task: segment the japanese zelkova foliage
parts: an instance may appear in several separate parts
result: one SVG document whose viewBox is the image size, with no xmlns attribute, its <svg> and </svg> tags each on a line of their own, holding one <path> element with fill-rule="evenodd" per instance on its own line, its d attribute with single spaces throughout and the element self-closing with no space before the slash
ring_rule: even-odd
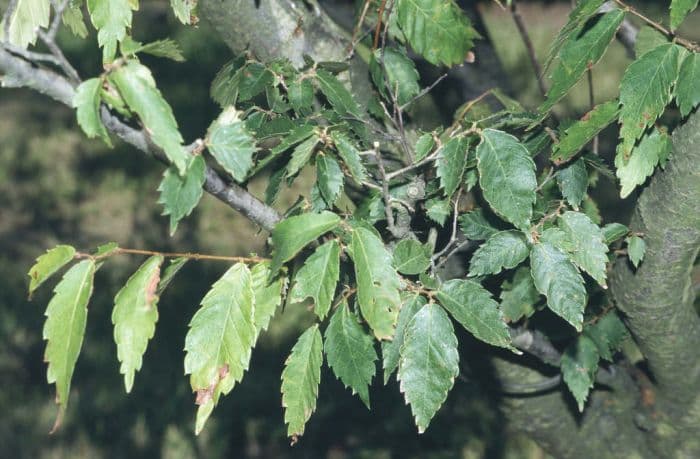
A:
<svg viewBox="0 0 700 459">
<path fill-rule="evenodd" d="M 154 183 L 172 234 L 197 207 L 204 192 L 224 194 L 223 185 L 244 194 L 252 180 L 266 188 L 258 197 L 246 195 L 247 202 L 270 207 L 278 217 L 269 228 L 268 253 L 208 256 L 119 248 L 114 243 L 90 252 L 59 244 L 39 257 L 29 272 L 29 294 L 65 269 L 46 310 L 45 338 L 48 383 L 55 383 L 60 422 L 68 403 L 72 376 L 83 343 L 96 270 L 109 268 L 113 255 L 150 255 L 115 295 L 112 316 L 115 350 L 127 393 L 139 382 L 137 372 L 149 363 L 148 343 L 158 331 L 158 299 L 188 258 L 220 260 L 222 274 L 203 297 L 183 339 L 184 372 L 189 378 L 196 409 L 195 432 L 200 433 L 210 416 L 237 416 L 214 409 L 247 374 L 259 337 L 290 308 L 311 308 L 314 324 L 306 324 L 280 371 L 280 419 L 295 442 L 317 407 L 323 365 L 368 408 L 378 379 L 388 384 L 393 374 L 422 434 L 440 412 L 461 371 L 458 337 L 471 336 L 493 351 L 517 359 L 528 350 L 513 338 L 523 330 L 536 330 L 564 351 L 554 367 L 578 409 L 583 411 L 602 364 L 613 361 L 627 334 L 624 323 L 609 306 L 608 267 L 619 256 L 636 269 L 644 264 L 645 237 L 616 222 L 602 222 L 592 192 L 602 176 L 616 182 L 623 199 L 643 187 L 650 176 L 673 161 L 667 113 L 684 118 L 700 104 L 700 61 L 698 45 L 668 36 L 630 61 L 614 98 L 594 101 L 589 111 L 564 120 L 553 110 L 604 56 L 629 11 L 621 7 L 601 10 L 602 1 L 580 0 L 556 38 L 545 66 L 548 91 L 539 107 L 527 109 L 495 89 L 482 96 L 493 103 L 464 102 L 450 126 L 422 129 L 410 110 L 430 93 L 419 76 L 419 59 L 436 66 L 468 65 L 480 36 L 453 0 L 396 0 L 373 21 L 388 31 L 356 42 L 356 59 L 364 60 L 364 73 L 349 75 L 350 62 L 258 60 L 252 52 L 233 57 L 212 80 L 210 94 L 221 110 L 200 139 L 187 146 L 174 113 L 142 54 L 182 60 L 182 54 L 173 40 L 144 44 L 136 42 L 132 20 L 139 10 L 139 0 L 72 0 L 62 19 L 73 34 L 102 48 L 103 69 L 77 85 L 72 104 L 84 135 L 112 144 L 118 141 L 112 118 L 142 129 L 164 166 L 161 184 Z M 33 46 L 59 1 L 19 0 L 3 26 L 13 47 Z M 603 129 L 617 125 L 620 133 L 614 161 L 606 163 L 590 145 Z M 197 1 L 171 0 L 173 14 L 184 24 L 197 24 Z M 699 2 L 673 0 L 669 5 L 671 34 Z M 283 209 L 277 198 L 293 188 L 306 187 L 294 205 Z M 367 86 L 361 95 L 350 84 L 360 78 Z M 446 268 L 458 261 L 461 275 Z M 255 222 L 255 210 L 243 211 Z"/>
</svg>

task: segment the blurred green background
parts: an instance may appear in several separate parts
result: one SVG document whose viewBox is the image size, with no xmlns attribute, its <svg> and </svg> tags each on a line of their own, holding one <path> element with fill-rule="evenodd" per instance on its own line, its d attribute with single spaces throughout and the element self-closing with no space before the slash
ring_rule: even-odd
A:
<svg viewBox="0 0 700 459">
<path fill-rule="evenodd" d="M 72 111 L 30 91 L 1 89 L 0 96 L 0 316 L 0 457 L 35 458 L 163 457 L 310 458 L 538 458 L 547 456 L 528 440 L 509 431 L 505 421 L 495 409 L 495 396 L 476 385 L 465 371 L 426 434 L 419 436 L 394 380 L 385 388 L 378 377 L 371 391 L 373 408 L 371 413 L 324 368 L 318 408 L 298 445 L 288 447 L 278 386 L 283 363 L 299 331 L 312 319 L 301 305 L 284 309 L 253 353 L 251 366 L 241 385 L 221 401 L 204 432 L 197 439 L 193 434 L 195 403 L 182 367 L 184 337 L 188 322 L 209 286 L 227 267 L 219 263 L 189 262 L 160 300 L 157 331 L 129 397 L 124 392 L 111 333 L 110 316 L 113 296 L 142 260 L 137 257 L 111 258 L 98 274 L 90 306 L 86 337 L 74 377 L 69 408 L 62 428 L 52 436 L 48 435 L 56 413 L 52 387 L 46 384 L 41 328 L 51 286 L 44 286 L 31 302 L 26 299 L 27 272 L 35 257 L 59 242 L 86 250 L 112 240 L 124 247 L 239 255 L 264 250 L 265 235 L 207 194 L 192 216 L 181 223 L 175 238 L 168 237 L 167 220 L 156 203 L 162 166 L 119 142 L 113 150 L 83 137 Z M 218 111 L 207 95 L 210 80 L 231 55 L 204 23 L 195 29 L 181 27 L 173 18 L 166 1 L 145 1 L 135 19 L 134 38 L 145 41 L 171 36 L 180 44 L 188 61 L 182 64 L 144 57 L 173 108 L 187 142 L 201 136 Z M 509 14 L 489 2 L 482 2 L 487 24 L 519 100 L 531 108 L 540 101 L 529 63 Z M 542 60 L 552 38 L 565 21 L 570 2 L 526 2 L 520 7 Z M 594 72 L 597 102 L 615 97 L 620 76 L 629 62 L 621 46 L 616 43 Z M 100 72 L 100 56 L 93 35 L 85 42 L 61 34 L 61 45 L 84 78 Z M 578 117 L 588 109 L 587 87 L 582 86 L 562 103 L 560 114 Z M 653 18 L 663 19 L 668 2 L 652 2 L 642 6 Z M 681 31 L 691 38 L 700 38 L 700 22 L 696 14 Z M 616 201 L 602 210 L 608 215 L 619 211 Z M 287 193 L 287 204 L 295 200 L 301 189 Z M 479 347 L 467 342 L 468 352 L 482 352 Z"/>
</svg>

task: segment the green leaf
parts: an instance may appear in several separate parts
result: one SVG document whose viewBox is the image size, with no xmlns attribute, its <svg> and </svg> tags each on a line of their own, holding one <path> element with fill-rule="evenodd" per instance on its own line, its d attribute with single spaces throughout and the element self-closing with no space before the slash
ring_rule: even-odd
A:
<svg viewBox="0 0 700 459">
<path fill-rule="evenodd" d="M 562 195 L 575 210 L 578 210 L 587 193 L 589 179 L 587 169 L 583 158 L 580 158 L 566 167 L 558 171 L 556 175 L 558 185 L 561 191 Z"/>
<path fill-rule="evenodd" d="M 560 137 L 559 142 L 553 146 L 552 151 L 551 160 L 556 164 L 562 164 L 568 161 L 572 158 L 580 151 L 601 131 L 615 120 L 619 114 L 619 103 L 616 99 L 603 104 L 597 105 L 594 109 L 587 113 L 578 121 L 569 126 Z"/>
<path fill-rule="evenodd" d="M 440 180 L 440 184 L 445 193 L 448 198 L 457 190 L 461 183 L 467 160 L 467 149 L 468 143 L 464 138 L 456 137 L 451 139 L 439 149 L 436 169 L 436 173 Z"/>
<path fill-rule="evenodd" d="M 357 286 L 357 299 L 363 316 L 379 340 L 390 339 L 394 336 L 394 330 L 401 302 L 399 294 L 400 280 L 392 264 L 392 257 L 385 247 L 381 239 L 370 230 L 357 226 L 352 232 L 351 255 L 354 263 Z"/>
<path fill-rule="evenodd" d="M 270 321 L 282 301 L 282 293 L 286 286 L 286 278 L 280 276 L 270 283 L 268 283 L 271 273 L 269 266 L 269 262 L 260 262 L 251 269 L 251 274 L 253 294 L 255 300 L 254 317 L 254 322 L 256 330 L 256 339 L 262 331 L 267 330 Z"/>
<path fill-rule="evenodd" d="M 381 342 L 382 349 L 384 376 L 384 384 L 387 384 L 392 373 L 398 368 L 401 348 L 404 342 L 404 336 L 406 328 L 413 317 L 426 303 L 426 299 L 418 294 L 406 294 L 402 297 L 403 303 L 399 312 L 394 340 L 388 341 Z"/>
<path fill-rule="evenodd" d="M 411 408 L 419 433 L 423 433 L 429 425 L 431 420 L 445 400 L 454 383 L 455 378 L 459 373 L 459 357 L 456 338 L 451 321 L 443 309 L 437 304 L 427 304 L 416 313 L 406 327 L 397 377 L 400 382 L 400 389 Z"/>
<path fill-rule="evenodd" d="M 179 21 L 186 25 L 195 24 L 199 21 L 198 20 L 194 13 L 196 9 L 197 5 L 197 0 L 170 0 L 171 6 L 175 15 Z"/>
<path fill-rule="evenodd" d="M 273 258 L 271 264 L 271 275 L 276 275 L 283 263 L 293 258 L 302 249 L 307 245 L 325 233 L 332 230 L 338 226 L 341 220 L 339 216 L 331 212 L 322 212 L 318 214 L 309 213 L 296 216 L 290 217 L 278 223 L 272 231 L 271 236 L 272 243 L 274 247 Z"/>
<path fill-rule="evenodd" d="M 448 199 L 431 198 L 433 199 L 428 199 L 425 203 L 426 211 L 426 215 L 433 221 L 439 225 L 443 226 L 447 218 L 452 212 L 449 198 Z"/>
<path fill-rule="evenodd" d="M 419 79 L 419 75 L 414 62 L 398 49 L 386 47 L 377 49 L 373 53 L 369 64 L 372 80 L 381 93 L 386 99 L 391 100 L 395 97 L 399 105 L 403 105 L 409 102 L 420 92 Z"/>
<path fill-rule="evenodd" d="M 133 55 L 140 52 L 159 57 L 167 58 L 177 62 L 183 62 L 185 59 L 177 43 L 171 39 L 166 39 L 162 40 L 158 40 L 138 47 L 133 51 Z"/>
<path fill-rule="evenodd" d="M 226 108 L 209 129 L 206 143 L 209 150 L 218 163 L 238 182 L 243 182 L 246 178 L 253 165 L 253 155 L 257 149 L 255 145 L 255 140 L 239 117 L 239 114 L 234 107 Z"/>
<path fill-rule="evenodd" d="M 679 47 L 671 43 L 658 46 L 639 58 L 628 67 L 621 81 L 620 88 L 620 100 L 622 107 L 620 114 L 620 136 L 622 142 L 617 151 L 622 153 L 625 158 L 629 158 L 635 143 L 642 135 L 648 127 L 653 125 L 672 99 L 673 87 L 677 79 L 679 70 Z"/>
<path fill-rule="evenodd" d="M 211 98 L 223 108 L 227 107 L 235 104 L 238 98 L 242 72 L 243 59 L 235 59 L 225 64 L 217 74 L 211 84 L 210 93 Z"/>
<path fill-rule="evenodd" d="M 0 41 L 4 41 L 5 37 L 5 30 L 9 31 L 8 39 L 10 43 L 25 50 L 30 44 L 35 46 L 39 28 L 45 28 L 49 26 L 50 12 L 50 4 L 49 0 L 18 0 L 16 4 L 13 12 L 9 19 L 9 28 L 6 29 L 7 25 L 4 21 L 0 24 Z"/>
<path fill-rule="evenodd" d="M 150 70 L 136 61 L 130 61 L 110 74 L 111 79 L 130 108 L 138 114 L 154 143 L 162 149 L 167 157 L 176 167 L 180 174 L 184 174 L 186 169 L 189 155 L 182 145 L 183 141 L 171 108 L 162 96 L 156 85 Z"/>
<path fill-rule="evenodd" d="M 592 325 L 585 327 L 584 330 L 585 335 L 591 339 L 595 344 L 601 358 L 612 362 L 614 352 L 619 349 L 623 341 L 629 336 L 626 328 L 621 319 L 613 311 L 605 315 Z"/>
<path fill-rule="evenodd" d="M 103 63 L 112 62 L 115 56 L 117 47 L 117 43 L 125 38 L 127 32 L 127 28 L 131 28 L 132 16 L 132 9 L 129 0 L 87 0 L 87 5 L 93 25 L 98 31 L 98 42 L 99 46 L 104 47 L 103 52 Z"/>
<path fill-rule="evenodd" d="M 317 176 L 318 180 L 317 184 L 324 199 L 329 206 L 333 206 L 343 189 L 343 174 L 339 164 L 334 158 L 327 154 L 319 154 L 316 159 Z"/>
<path fill-rule="evenodd" d="M 292 107 L 297 113 L 305 113 L 313 108 L 314 94 L 313 86 L 310 79 L 306 78 L 298 78 L 295 80 L 288 82 L 287 96 Z"/>
<path fill-rule="evenodd" d="M 62 21 L 64 25 L 68 27 L 75 36 L 84 39 L 88 36 L 88 31 L 84 21 L 82 9 L 82 0 L 80 1 L 70 1 L 62 15 Z"/>
<path fill-rule="evenodd" d="M 471 240 L 485 240 L 498 232 L 499 230 L 491 225 L 486 219 L 484 215 L 483 209 L 479 208 L 461 215 L 458 220 L 459 220 L 460 228 L 466 237 Z"/>
<path fill-rule="evenodd" d="M 480 276 L 490 274 L 498 274 L 501 270 L 514 268 L 527 258 L 529 254 L 529 248 L 524 235 L 518 231 L 511 230 L 509 231 L 502 231 L 494 234 L 474 252 L 470 264 L 469 276 Z"/>
<path fill-rule="evenodd" d="M 484 197 L 496 213 L 515 225 L 519 230 L 528 231 L 536 197 L 535 190 L 537 183 L 535 173 L 535 165 L 526 148 L 513 136 L 497 130 L 485 129 L 482 133 L 482 140 L 476 151 L 480 182 Z"/>
<path fill-rule="evenodd" d="M 158 316 L 157 304 L 158 298 L 156 290 L 160 279 L 160 268 L 163 261 L 163 256 L 152 256 L 131 276 L 115 297 L 112 315 L 112 322 L 114 326 L 114 337 L 117 348 L 118 359 L 121 364 L 120 371 L 124 376 L 126 392 L 130 392 L 133 386 L 135 374 L 142 366 L 142 357 L 146 350 L 148 341 L 153 337 Z"/>
<path fill-rule="evenodd" d="M 492 298 L 491 294 L 478 283 L 472 280 L 454 279 L 442 284 L 437 294 L 437 299 L 463 327 L 478 339 L 492 345 L 513 350 L 509 331 L 496 301 Z"/>
<path fill-rule="evenodd" d="M 410 275 L 415 275 L 424 272 L 430 265 L 432 252 L 430 246 L 422 244 L 418 241 L 413 239 L 404 239 L 399 242 L 394 249 L 393 255 L 394 265 L 400 273 Z"/>
<path fill-rule="evenodd" d="M 669 135 L 654 128 L 650 133 L 644 136 L 637 147 L 632 150 L 631 155 L 628 160 L 625 160 L 625 155 L 620 150 L 622 143 L 618 147 L 618 152 L 615 159 L 616 174 L 620 181 L 621 187 L 620 195 L 623 199 L 629 196 L 636 187 L 644 183 L 648 177 L 652 175 L 655 169 L 662 157 L 666 157 L 672 149 L 672 143 Z"/>
<path fill-rule="evenodd" d="M 358 118 L 362 118 L 360 109 L 352 95 L 344 85 L 331 73 L 323 69 L 316 69 L 316 79 L 320 90 L 336 112 L 342 116 L 348 115 L 352 115 Z"/>
<path fill-rule="evenodd" d="M 169 167 L 164 173 L 163 179 L 158 188 L 161 193 L 158 202 L 164 206 L 163 215 L 170 215 L 170 232 L 171 236 L 175 233 L 179 221 L 190 214 L 197 205 L 203 194 L 203 185 L 205 181 L 206 164 L 203 158 L 199 155 L 192 158 L 184 176 L 180 176 L 173 166 Z"/>
<path fill-rule="evenodd" d="M 581 28 L 567 36 L 566 40 L 557 56 L 558 60 L 552 72 L 552 81 L 551 86 L 547 93 L 547 100 L 537 109 L 542 115 L 550 111 L 553 106 L 566 95 L 579 80 L 585 72 L 598 62 L 605 52 L 608 46 L 614 37 L 624 17 L 624 12 L 620 10 L 613 10 L 596 19 L 590 28 Z"/>
<path fill-rule="evenodd" d="M 36 259 L 36 263 L 31 267 L 28 273 L 30 280 L 28 291 L 30 297 L 36 289 L 60 269 L 73 260 L 76 252 L 72 246 L 66 245 L 58 245 Z"/>
<path fill-rule="evenodd" d="M 576 5 L 569 15 L 567 23 L 559 32 L 553 42 L 544 66 L 545 70 L 549 68 L 554 59 L 559 53 L 564 44 L 570 41 L 571 37 L 577 35 L 585 24 L 599 9 L 606 0 L 578 0 Z"/>
<path fill-rule="evenodd" d="M 160 297 L 176 275 L 189 260 L 189 258 L 183 257 L 177 257 L 179 258 L 172 259 L 167 267 L 163 270 L 156 292 L 156 296 Z"/>
<path fill-rule="evenodd" d="M 56 383 L 56 401 L 59 405 L 59 411 L 53 430 L 59 426 L 67 406 L 71 380 L 75 366 L 83 341 L 87 317 L 87 305 L 93 289 L 94 274 L 96 269 L 94 261 L 88 259 L 80 262 L 71 267 L 54 289 L 54 295 L 50 301 L 45 313 L 46 319 L 43 330 L 43 339 L 48 341 L 46 347 L 44 359 L 48 363 L 47 376 L 48 383 Z"/>
<path fill-rule="evenodd" d="M 430 154 L 432 150 L 435 145 L 435 141 L 431 133 L 425 133 L 419 137 L 414 148 L 415 152 L 415 157 L 414 161 L 417 163 L 426 158 Z"/>
<path fill-rule="evenodd" d="M 639 57 L 657 47 L 663 44 L 669 43 L 668 37 L 656 29 L 651 26 L 645 25 L 640 28 L 637 34 L 636 41 L 634 44 L 634 50 L 635 56 Z"/>
<path fill-rule="evenodd" d="M 309 161 L 319 141 L 319 137 L 314 134 L 295 148 L 287 167 L 286 177 L 291 177 L 300 171 Z"/>
<path fill-rule="evenodd" d="M 697 8 L 698 4 L 698 0 L 671 0 L 670 15 L 670 19 L 671 29 L 674 30 L 681 24 L 688 14 Z"/>
<path fill-rule="evenodd" d="M 590 338 L 580 335 L 576 342 L 569 346 L 563 354 L 561 362 L 561 370 L 564 381 L 576 400 L 580 412 L 582 412 L 590 390 L 593 386 L 598 366 L 599 358 L 598 352 L 596 346 Z"/>
<path fill-rule="evenodd" d="M 646 249 L 646 243 L 641 237 L 637 236 L 631 236 L 626 238 L 628 257 L 636 269 L 642 261 L 644 257 Z"/>
<path fill-rule="evenodd" d="M 566 254 L 548 242 L 542 242 L 533 245 L 530 256 L 531 262 L 531 271 L 534 283 L 538 291 L 547 297 L 548 307 L 555 313 L 571 324 L 577 331 L 581 331 L 583 323 L 583 314 L 587 301 L 587 297 L 583 279 Z"/>
<path fill-rule="evenodd" d="M 237 382 L 241 381 L 244 373 L 248 368 L 252 349 L 257 334 L 254 319 L 254 296 L 252 286 L 251 273 L 245 264 L 238 263 L 226 271 L 220 279 L 216 281 L 201 302 L 201 308 L 196 312 L 189 325 L 189 330 L 185 339 L 185 348 L 186 354 L 184 362 L 185 374 L 190 374 L 191 389 L 197 394 L 196 401 L 198 408 L 196 423 L 196 434 L 200 432 L 221 396 L 229 393 Z"/>
<path fill-rule="evenodd" d="M 338 154 L 345 164 L 354 180 L 358 183 L 361 183 L 367 180 L 367 172 L 361 161 L 359 151 L 349 139 L 343 134 L 336 131 L 331 134 L 331 136 L 336 147 Z"/>
<path fill-rule="evenodd" d="M 473 29 L 469 20 L 459 7 L 453 1 L 431 0 L 399 0 L 396 5 L 398 24 L 412 48 L 429 62 L 435 65 L 444 64 L 449 66 L 462 63 L 466 58 L 468 53 L 473 47 L 473 40 L 479 38 L 479 34 Z"/>
<path fill-rule="evenodd" d="M 534 313 L 534 306 L 541 297 L 534 284 L 529 267 L 521 267 L 516 271 L 512 281 L 503 284 L 500 296 L 501 302 L 501 308 L 505 320 L 509 322 L 516 322 L 525 316 L 528 316 Z"/>
<path fill-rule="evenodd" d="M 99 136 L 110 148 L 112 144 L 106 129 L 102 122 L 100 114 L 102 80 L 99 78 L 93 78 L 85 81 L 77 87 L 73 100 L 73 107 L 77 109 L 77 117 L 78 123 L 83 131 L 90 139 Z"/>
<path fill-rule="evenodd" d="M 263 64 L 256 62 L 251 62 L 241 69 L 240 82 L 238 88 L 239 92 L 238 96 L 240 101 L 246 101 L 251 99 L 264 91 L 266 87 L 273 85 L 274 81 L 274 76 Z"/>
<path fill-rule="evenodd" d="M 331 240 L 318 247 L 314 253 L 307 259 L 303 266 L 297 273 L 294 280 L 294 285 L 289 295 L 290 301 L 295 303 L 303 301 L 310 296 L 314 301 L 314 311 L 322 321 L 330 310 L 331 305 L 339 278 L 339 264 L 340 248 L 337 241 Z"/>
<path fill-rule="evenodd" d="M 604 241 L 604 236 L 600 227 L 592 222 L 590 218 L 582 213 L 568 211 L 559 216 L 559 227 L 566 235 L 568 239 L 572 242 L 574 249 L 569 255 L 571 260 L 581 269 L 586 272 L 604 288 L 607 288 L 606 281 L 606 264 L 608 260 L 607 254 L 608 248 Z"/>
<path fill-rule="evenodd" d="M 696 53 L 690 53 L 683 61 L 680 70 L 676 92 L 677 101 L 681 112 L 681 116 L 686 117 L 700 102 L 700 54 Z"/>
<path fill-rule="evenodd" d="M 343 302 L 333 315 L 325 332 L 325 338 L 324 349 L 329 366 L 346 387 L 351 387 L 353 394 L 357 393 L 365 405 L 369 409 L 370 405 L 368 388 L 376 372 L 375 362 L 378 357 L 374 348 L 372 337 L 366 333 L 359 323 L 357 318 L 349 309 L 347 303 Z"/>
<path fill-rule="evenodd" d="M 285 363 L 285 368 L 282 374 L 282 405 L 285 409 L 284 419 L 288 426 L 288 436 L 295 438 L 303 435 L 306 423 L 315 409 L 318 395 L 323 357 L 322 351 L 323 347 L 322 338 L 317 325 L 313 325 L 300 336 Z"/>
<path fill-rule="evenodd" d="M 627 235 L 629 231 L 628 227 L 619 223 L 610 223 L 601 228 L 602 230 L 604 238 L 604 242 L 608 245 L 617 240 Z"/>
</svg>

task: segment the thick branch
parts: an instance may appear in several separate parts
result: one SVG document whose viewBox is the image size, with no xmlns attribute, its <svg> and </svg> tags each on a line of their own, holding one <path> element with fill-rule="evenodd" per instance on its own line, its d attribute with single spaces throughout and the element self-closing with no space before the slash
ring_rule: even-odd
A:
<svg viewBox="0 0 700 459">
<path fill-rule="evenodd" d="M 75 90 L 71 84 L 63 77 L 51 71 L 35 67 L 28 62 L 13 55 L 0 46 L 0 72 L 4 73 L 2 81 L 4 87 L 28 87 L 48 96 L 66 105 L 71 106 Z M 280 217 L 274 209 L 264 204 L 243 188 L 235 184 L 225 182 L 217 172 L 208 167 L 206 173 L 205 190 L 244 215 L 257 224 L 268 230 L 272 229 Z M 165 157 L 162 151 L 152 144 L 144 131 L 135 129 L 127 125 L 104 109 L 102 113 L 104 123 L 108 130 L 136 148 L 161 160 Z"/>
</svg>

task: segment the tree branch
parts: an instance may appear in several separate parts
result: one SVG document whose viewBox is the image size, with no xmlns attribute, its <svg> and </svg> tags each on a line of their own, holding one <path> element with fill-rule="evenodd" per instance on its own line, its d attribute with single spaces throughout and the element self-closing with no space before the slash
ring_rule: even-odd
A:
<svg viewBox="0 0 700 459">
<path fill-rule="evenodd" d="M 12 54 L 0 46 L 0 72 L 5 74 L 2 79 L 2 86 L 7 87 L 25 87 L 33 89 L 58 101 L 68 106 L 72 106 L 72 102 L 75 91 L 70 82 L 63 77 L 52 71 L 36 67 L 30 63 Z M 213 168 L 207 167 L 204 189 L 266 230 L 271 230 L 280 218 L 279 214 L 272 208 L 264 204 L 243 188 L 233 183 L 227 183 Z M 164 161 L 165 155 L 159 148 L 152 144 L 144 131 L 130 127 L 104 108 L 102 112 L 103 121 L 108 130 L 129 144 L 144 152 Z"/>
</svg>

